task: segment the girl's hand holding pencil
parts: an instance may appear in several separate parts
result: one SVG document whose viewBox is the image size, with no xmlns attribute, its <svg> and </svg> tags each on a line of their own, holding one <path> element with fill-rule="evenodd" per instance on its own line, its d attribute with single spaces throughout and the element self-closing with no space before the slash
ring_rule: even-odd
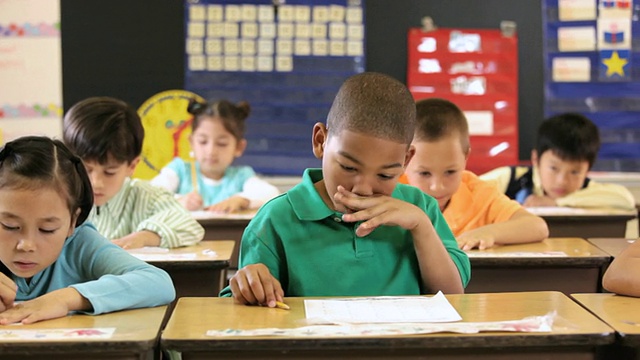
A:
<svg viewBox="0 0 640 360">
<path fill-rule="evenodd" d="M 195 160 L 190 163 L 191 175 L 192 191 L 189 193 L 179 198 L 178 200 L 186 209 L 190 211 L 194 211 L 201 210 L 203 206 L 203 200 L 199 192 L 199 186 L 198 182 L 196 164 Z"/>
<path fill-rule="evenodd" d="M 188 210 L 193 211 L 201 210 L 203 205 L 203 200 L 201 196 L 196 192 L 192 192 L 178 198 L 178 202 Z"/>
</svg>

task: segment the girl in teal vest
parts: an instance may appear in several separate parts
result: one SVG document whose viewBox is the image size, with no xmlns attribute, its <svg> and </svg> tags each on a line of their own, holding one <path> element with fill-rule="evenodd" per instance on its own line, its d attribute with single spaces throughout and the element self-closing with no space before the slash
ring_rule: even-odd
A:
<svg viewBox="0 0 640 360">
<path fill-rule="evenodd" d="M 193 115 L 192 124 L 192 132 L 189 138 L 195 161 L 186 161 L 176 157 L 161 170 L 160 174 L 152 180 L 152 184 L 163 187 L 177 194 L 178 200 L 184 207 L 191 211 L 203 209 L 220 212 L 233 212 L 251 209 L 256 209 L 279 193 L 276 187 L 258 177 L 250 166 L 232 166 L 233 161 L 242 155 L 248 142 L 244 139 L 245 121 L 250 112 L 250 106 L 246 101 L 235 104 L 225 100 L 203 103 L 191 99 L 187 111 Z"/>
</svg>

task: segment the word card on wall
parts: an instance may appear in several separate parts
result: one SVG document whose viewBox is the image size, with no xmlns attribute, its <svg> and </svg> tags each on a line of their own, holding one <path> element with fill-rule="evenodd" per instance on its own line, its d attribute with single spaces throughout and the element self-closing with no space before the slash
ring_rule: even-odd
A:
<svg viewBox="0 0 640 360">
<path fill-rule="evenodd" d="M 186 53 L 185 88 L 209 100 L 227 99 L 234 102 L 244 100 L 250 103 L 252 110 L 246 124 L 248 148 L 237 163 L 251 165 L 258 173 L 300 175 L 306 167 L 320 167 L 320 162 L 313 156 L 311 146 L 311 133 L 314 122 L 324 122 L 332 101 L 339 87 L 348 76 L 365 71 L 365 37 L 363 4 L 361 0 L 292 0 L 282 1 L 260 0 L 249 1 L 213 0 L 190 0 L 185 5 L 186 27 Z"/>
<path fill-rule="evenodd" d="M 545 116 L 566 112 L 576 112 L 581 113 L 593 120 L 600 129 L 602 144 L 594 169 L 608 171 L 638 171 L 640 167 L 640 60 L 639 25 L 640 1 L 624 0 L 544 0 L 543 5 L 544 53 L 545 59 Z"/>
</svg>

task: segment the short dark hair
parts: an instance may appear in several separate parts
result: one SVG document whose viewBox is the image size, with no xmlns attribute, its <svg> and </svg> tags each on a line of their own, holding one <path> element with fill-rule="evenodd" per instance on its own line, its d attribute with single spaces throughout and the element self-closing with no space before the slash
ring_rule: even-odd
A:
<svg viewBox="0 0 640 360">
<path fill-rule="evenodd" d="M 25 136 L 12 141 L 5 144 L 0 151 L 0 188 L 19 189 L 30 189 L 53 188 L 65 197 L 71 216 L 75 216 L 76 210 L 81 209 L 75 225 L 78 226 L 86 220 L 93 206 L 93 193 L 90 180 L 80 158 L 75 155 L 59 140 L 55 140 L 42 136 Z"/>
<path fill-rule="evenodd" d="M 81 101 L 72 106 L 66 114 L 63 121 L 63 140 L 70 149 L 84 160 L 94 160 L 101 164 L 106 164 L 110 156 L 115 160 L 121 163 L 130 163 L 141 154 L 144 137 L 144 129 L 139 116 L 135 109 L 122 100 L 109 97 L 92 97 Z"/>
<path fill-rule="evenodd" d="M 467 120 L 460 108 L 450 101 L 438 98 L 431 98 L 418 101 L 416 104 L 417 114 L 417 124 L 415 134 L 415 140 L 433 142 L 454 134 L 460 134 L 462 148 L 465 153 L 469 151 L 469 130 Z"/>
<path fill-rule="evenodd" d="M 232 134 L 237 141 L 243 140 L 245 132 L 245 121 L 250 113 L 250 106 L 248 102 L 244 101 L 235 104 L 227 100 L 223 100 L 206 102 L 199 102 L 195 99 L 191 99 L 187 108 L 188 112 L 193 115 L 192 124 L 192 132 L 194 132 L 205 118 L 219 118 L 227 131 Z"/>
<path fill-rule="evenodd" d="M 344 130 L 371 135 L 378 138 L 391 140 L 400 143 L 410 144 L 413 138 L 415 127 L 416 110 L 414 101 L 406 86 L 390 76 L 371 72 L 366 72 L 349 77 L 340 88 L 333 102 L 327 118 L 327 126 L 329 134 L 337 134 Z"/>
<path fill-rule="evenodd" d="M 590 169 L 595 162 L 600 146 L 600 142 L 599 131 L 596 125 L 584 115 L 576 113 L 564 113 L 547 118 L 539 127 L 535 148 L 539 157 L 546 151 L 551 150 L 557 156 L 564 160 L 577 161 L 588 161 Z"/>
</svg>

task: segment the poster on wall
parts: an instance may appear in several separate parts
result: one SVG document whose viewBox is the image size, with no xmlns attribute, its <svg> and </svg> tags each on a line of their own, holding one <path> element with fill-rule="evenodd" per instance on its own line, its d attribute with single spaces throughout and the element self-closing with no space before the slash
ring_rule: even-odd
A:
<svg viewBox="0 0 640 360">
<path fill-rule="evenodd" d="M 25 135 L 44 135 L 61 138 L 62 94 L 61 46 L 60 29 L 60 0 L 41 1 L 37 0 L 1 0 L 0 5 L 0 144 Z"/>
</svg>

